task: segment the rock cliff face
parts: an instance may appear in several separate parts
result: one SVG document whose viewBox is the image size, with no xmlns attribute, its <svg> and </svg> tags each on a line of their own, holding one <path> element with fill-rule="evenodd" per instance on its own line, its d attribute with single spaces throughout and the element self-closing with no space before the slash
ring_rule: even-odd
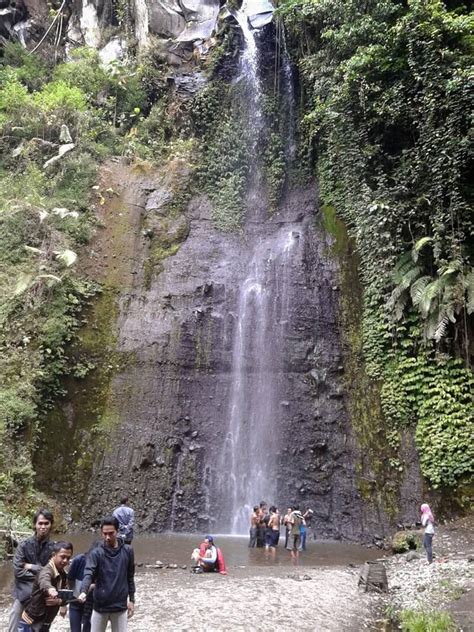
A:
<svg viewBox="0 0 474 632">
<path fill-rule="evenodd" d="M 71 519 L 88 524 L 112 509 L 124 492 L 132 497 L 140 529 L 154 530 L 246 532 L 249 507 L 263 499 L 282 508 L 292 505 L 313 509 L 318 535 L 366 541 L 389 524 L 379 499 L 361 495 L 361 478 L 371 465 L 365 462 L 348 411 L 339 311 L 340 273 L 337 260 L 330 254 L 332 239 L 323 229 L 314 187 L 289 189 L 272 215 L 261 176 L 255 176 L 246 200 L 246 219 L 241 233 L 223 233 L 215 228 L 209 199 L 196 195 L 180 214 L 168 202 L 189 176 L 186 164 L 176 159 L 158 171 L 110 162 L 99 185 L 104 204 L 96 205 L 100 227 L 81 260 L 86 273 L 103 284 L 103 292 L 90 309 L 81 339 L 72 352 L 95 367 L 83 380 L 67 380 L 68 397 L 52 411 L 37 454 L 37 462 L 55 458 L 55 480 L 39 480 L 42 485 L 71 507 Z M 204 28 L 217 19 L 217 5 L 212 1 L 194 6 L 157 3 L 142 4 L 137 0 L 133 17 L 143 38 L 154 28 L 162 35 L 187 39 L 182 34 L 197 26 Z M 69 25 L 92 39 L 107 7 L 85 3 L 71 14 Z M 256 5 L 243 17 L 260 25 L 272 17 L 267 4 Z M 196 72 L 189 81 L 175 80 L 178 91 L 194 93 L 206 79 Z M 69 441 L 56 441 L 67 426 Z M 406 482 L 404 498 L 411 496 Z"/>
<path fill-rule="evenodd" d="M 89 524 L 114 506 L 123 492 L 132 495 L 140 528 L 154 530 L 231 530 L 233 523 L 231 461 L 226 452 L 235 376 L 235 338 L 239 322 L 239 293 L 256 250 L 267 268 L 266 287 L 276 305 L 282 300 L 281 260 L 274 256 L 276 267 L 271 264 L 273 243 L 284 233 L 296 236 L 288 268 L 288 322 L 280 328 L 281 309 L 271 310 L 269 328 L 278 332 L 272 343 L 279 346 L 276 391 L 260 410 L 271 409 L 273 426 L 263 438 L 267 480 L 256 492 L 283 508 L 294 503 L 315 509 L 315 526 L 320 535 L 367 541 L 387 521 L 359 494 L 356 467 L 359 455 L 345 406 L 342 378 L 343 372 L 338 320 L 338 269 L 329 252 L 331 240 L 320 225 L 314 188 L 289 191 L 276 214 L 265 217 L 262 191 L 247 202 L 261 207 L 238 236 L 219 232 L 212 225 L 209 203 L 203 196 L 192 199 L 185 216 L 166 220 L 167 236 L 180 234 L 182 242 L 176 254 L 165 259 L 148 282 L 144 276 L 151 246 L 142 226 L 152 224 L 155 231 L 163 230 L 160 204 L 166 197 L 162 173 L 137 174 L 120 165 L 110 165 L 103 181 L 116 192 L 100 211 L 104 228 L 100 228 L 83 264 L 90 274 L 104 283 L 102 315 L 91 313 L 82 348 L 103 356 L 101 365 L 84 380 L 70 382 L 68 399 L 56 409 L 57 425 L 49 424 L 39 459 L 54 453 L 57 479 L 47 487 L 73 508 L 73 518 Z M 58 427 L 70 427 L 70 439 L 63 448 L 54 448 Z M 257 378 L 250 347 L 246 353 L 244 372 L 250 381 Z M 89 337 L 105 325 L 112 331 L 92 344 Z M 258 440 L 258 429 L 249 426 L 248 452 Z M 260 495 L 247 502 L 260 502 Z"/>
<path fill-rule="evenodd" d="M 219 0 L 135 0 L 128 6 L 115 7 L 103 0 L 77 0 L 71 3 L 58 1 L 52 8 L 46 0 L 3 0 L 0 4 L 0 42 L 10 40 L 18 41 L 31 50 L 40 44 L 48 45 L 47 35 L 51 29 L 55 48 L 67 51 L 70 46 L 87 45 L 103 50 L 112 41 L 121 40 L 121 47 L 125 46 L 125 39 L 115 37 L 110 41 L 110 27 L 127 31 L 127 38 L 133 33 L 140 48 L 145 48 L 153 37 L 156 44 L 158 40 L 178 65 L 182 62 L 184 50 L 192 51 L 194 42 L 199 49 L 215 32 L 219 14 L 228 15 L 227 9 L 222 9 Z M 267 0 L 253 0 L 249 3 L 248 16 L 255 27 L 260 27 L 271 22 L 273 9 Z M 53 19 L 50 14 L 50 7 L 56 11 Z"/>
</svg>

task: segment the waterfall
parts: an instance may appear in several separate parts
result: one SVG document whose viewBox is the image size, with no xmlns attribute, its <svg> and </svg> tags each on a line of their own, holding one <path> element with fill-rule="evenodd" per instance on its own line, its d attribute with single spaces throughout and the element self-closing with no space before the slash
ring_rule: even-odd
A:
<svg viewBox="0 0 474 632">
<path fill-rule="evenodd" d="M 251 27 L 248 15 L 249 5 L 249 0 L 244 0 L 241 9 L 232 13 L 241 28 L 244 39 L 244 47 L 240 61 L 240 73 L 236 82 L 243 82 L 245 90 L 248 110 L 247 114 L 248 118 L 248 128 L 252 134 L 251 143 L 251 151 L 254 156 L 263 121 L 262 104 L 262 91 L 259 67 L 259 53 L 255 37 L 255 30 Z"/>
<path fill-rule="evenodd" d="M 286 117 L 286 136 L 285 155 L 287 164 L 291 164 L 295 157 L 296 151 L 295 126 L 296 116 L 296 106 L 294 90 L 294 82 L 293 69 L 290 62 L 285 39 L 284 30 L 282 30 L 283 48 L 282 62 L 283 72 L 283 96 L 285 107 Z"/>
<path fill-rule="evenodd" d="M 291 275 L 293 252 L 300 245 L 300 233 L 296 227 L 285 224 L 274 234 L 258 240 L 248 268 L 248 273 L 240 288 L 233 351 L 229 430 L 226 439 L 224 459 L 227 464 L 230 484 L 231 533 L 247 533 L 252 506 L 264 499 L 270 502 L 276 502 L 277 488 L 276 483 L 279 446 L 278 433 L 280 391 L 285 369 L 284 363 L 285 335 L 291 316 Z"/>
<path fill-rule="evenodd" d="M 279 462 L 282 447 L 280 437 L 282 401 L 288 389 L 286 364 L 288 333 L 292 319 L 292 273 L 297 257 L 302 251 L 301 224 L 281 218 L 277 223 L 268 217 L 260 175 L 259 138 L 264 131 L 263 96 L 259 67 L 259 51 L 255 37 L 259 29 L 253 29 L 249 18 L 252 8 L 247 0 L 239 11 L 233 13 L 242 30 L 244 43 L 237 82 L 242 85 L 248 119 L 244 121 L 251 136 L 250 175 L 247 194 L 247 220 L 245 230 L 245 249 L 241 256 L 246 262 L 239 285 L 234 323 L 228 419 L 221 460 L 218 466 L 218 483 L 223 511 L 222 528 L 236 534 L 247 534 L 252 507 L 262 500 L 272 503 L 277 503 Z M 288 64 L 285 74 L 285 110 L 293 115 L 290 90 L 291 70 Z"/>
</svg>

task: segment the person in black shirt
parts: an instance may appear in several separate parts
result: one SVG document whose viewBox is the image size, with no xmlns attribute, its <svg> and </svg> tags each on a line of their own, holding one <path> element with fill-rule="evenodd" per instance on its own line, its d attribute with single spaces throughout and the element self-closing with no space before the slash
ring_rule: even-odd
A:
<svg viewBox="0 0 474 632">
<path fill-rule="evenodd" d="M 84 603 L 91 584 L 95 584 L 93 595 L 93 609 L 91 621 L 91 632 L 102 632 L 111 621 L 112 632 L 125 632 L 127 628 L 127 619 L 133 615 L 135 590 L 134 577 L 134 555 L 132 547 L 123 543 L 119 536 L 119 524 L 117 519 L 111 515 L 101 520 L 101 530 L 103 543 L 92 550 L 88 556 L 79 595 L 78 601 Z"/>
<path fill-rule="evenodd" d="M 7 632 L 17 632 L 20 619 L 25 603 L 30 599 L 34 580 L 39 570 L 50 561 L 52 550 L 52 544 L 49 539 L 54 519 L 52 513 L 46 509 L 40 508 L 33 517 L 33 526 L 35 534 L 18 545 L 13 561 L 15 585 L 14 592 L 15 600 L 11 609 Z"/>
</svg>

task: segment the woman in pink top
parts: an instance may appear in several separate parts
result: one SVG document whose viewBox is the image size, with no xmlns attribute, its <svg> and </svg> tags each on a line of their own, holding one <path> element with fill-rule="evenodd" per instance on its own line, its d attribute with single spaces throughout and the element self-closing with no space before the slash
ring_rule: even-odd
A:
<svg viewBox="0 0 474 632">
<path fill-rule="evenodd" d="M 432 546 L 432 542 L 434 534 L 434 517 L 430 508 L 428 504 L 421 504 L 421 523 L 424 528 L 423 545 L 426 551 L 428 563 L 431 564 L 433 560 Z"/>
</svg>

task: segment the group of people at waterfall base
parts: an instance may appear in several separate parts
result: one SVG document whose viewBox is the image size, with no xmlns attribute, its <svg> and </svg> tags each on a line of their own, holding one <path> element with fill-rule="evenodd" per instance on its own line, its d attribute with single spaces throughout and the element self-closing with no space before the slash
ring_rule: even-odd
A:
<svg viewBox="0 0 474 632">
<path fill-rule="evenodd" d="M 66 541 L 52 542 L 50 536 L 54 521 L 52 513 L 46 509 L 38 509 L 33 518 L 34 534 L 18 544 L 13 561 L 15 585 L 14 592 L 15 599 L 10 612 L 8 632 L 49 632 L 51 624 L 57 615 L 66 616 L 68 607 L 71 632 L 105 632 L 110 621 L 112 632 L 126 632 L 128 619 L 134 614 L 135 587 L 134 578 L 135 567 L 133 547 L 134 511 L 128 505 L 128 499 L 123 497 L 120 507 L 100 521 L 101 540 L 94 543 L 87 552 L 73 556 L 73 545 Z M 267 510 L 266 502 L 261 502 L 252 512 L 249 547 L 263 546 L 273 552 L 278 544 L 281 524 L 286 530 L 285 547 L 296 559 L 300 550 L 305 550 L 307 533 L 314 513 L 309 508 L 303 515 L 297 507 L 289 507 L 282 520 L 276 507 L 272 506 Z M 221 549 L 216 546 L 213 536 L 207 535 L 201 545 L 192 552 L 193 565 L 192 572 L 201 573 L 214 571 L 226 575 L 225 563 Z M 421 507 L 421 523 L 424 531 L 423 542 L 429 565 L 433 560 L 432 544 L 434 533 L 434 516 L 429 506 L 424 503 Z"/>
<path fill-rule="evenodd" d="M 281 516 L 278 508 L 274 504 L 268 508 L 265 501 L 261 501 L 259 505 L 254 505 L 250 520 L 250 535 L 249 548 L 263 547 L 274 554 L 279 543 L 281 526 L 285 526 L 285 548 L 290 552 L 293 559 L 297 559 L 300 551 L 305 551 L 308 533 L 312 533 L 314 539 L 316 537 L 312 528 L 313 510 L 308 509 L 302 514 L 298 506 L 288 507 L 285 516 Z"/>
</svg>

